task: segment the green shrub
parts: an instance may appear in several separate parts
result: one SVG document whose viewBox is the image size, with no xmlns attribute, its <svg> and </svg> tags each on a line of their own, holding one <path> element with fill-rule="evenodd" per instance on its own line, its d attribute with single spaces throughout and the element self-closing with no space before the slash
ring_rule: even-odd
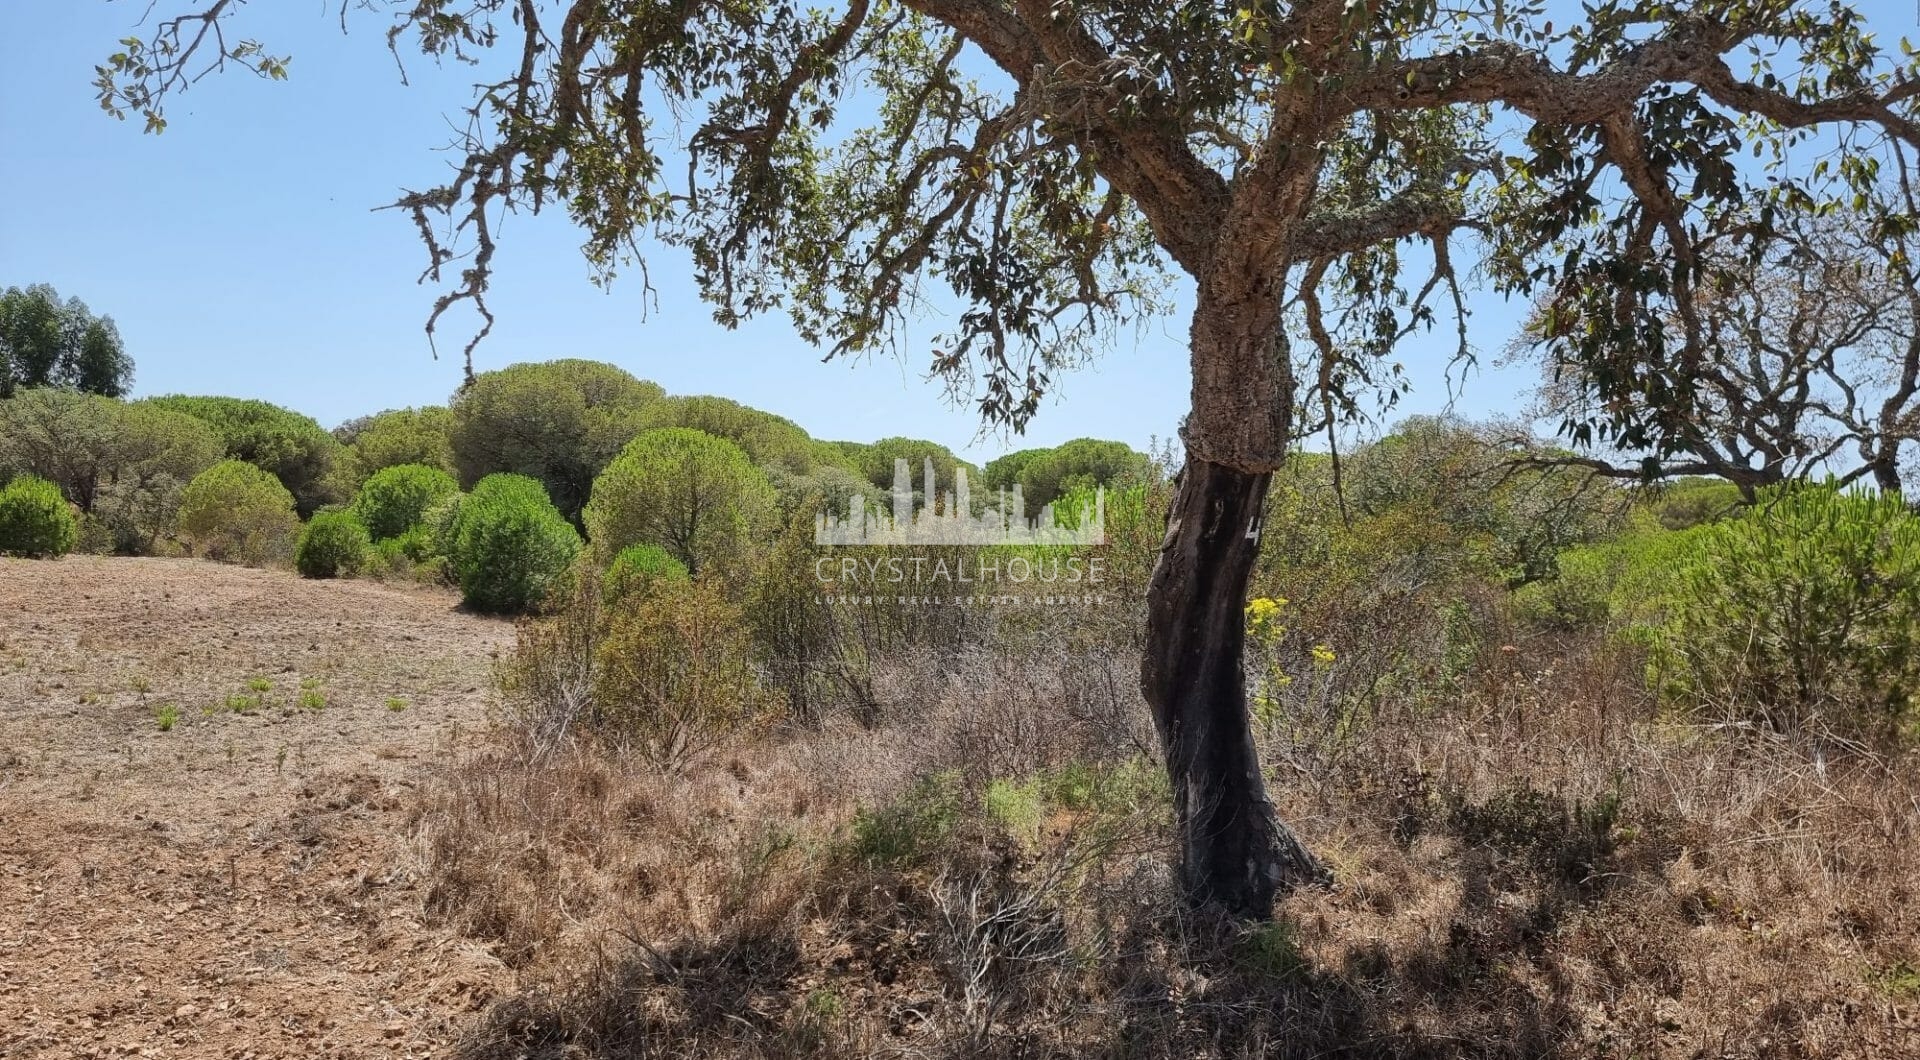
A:
<svg viewBox="0 0 1920 1060">
<path fill-rule="evenodd" d="M 141 403 L 130 404 L 92 394 L 49 389 L 25 391 L 0 403 L 0 468 L 38 476 L 54 483 L 85 517 L 82 528 L 84 551 L 141 553 L 154 551 L 161 533 L 172 529 L 181 489 L 188 480 L 221 458 L 222 445 L 211 427 L 194 417 Z"/>
<path fill-rule="evenodd" d="M 1686 706 L 1782 727 L 1810 723 L 1847 730 L 1876 728 L 1911 713 L 1920 690 L 1920 521 L 1898 496 L 1806 484 L 1766 494 L 1740 518 L 1696 528 L 1691 560 L 1681 569 L 1670 614 L 1653 639 L 1655 670 L 1664 692 Z"/>
<path fill-rule="evenodd" d="M 36 558 L 56 558 L 71 552 L 78 539 L 78 524 L 69 506 L 56 485 L 43 479 L 29 475 L 17 478 L 0 491 L 0 553 Z"/>
<path fill-rule="evenodd" d="M 396 560 L 393 553 L 382 549 L 379 544 L 371 544 L 361 555 L 358 567 L 353 573 L 357 576 L 377 581 L 384 581 L 394 577 L 411 578 L 411 563 L 403 558 Z"/>
<path fill-rule="evenodd" d="M 1569 549 L 1558 557 L 1556 576 L 1523 586 L 1514 592 L 1511 601 L 1516 617 L 1533 626 L 1562 630 L 1596 629 L 1605 626 L 1609 620 L 1614 589 L 1621 577 L 1621 552 L 1613 543 Z"/>
<path fill-rule="evenodd" d="M 739 608 L 728 602 L 712 582 L 660 582 L 651 593 L 624 596 L 609 612 L 606 635 L 597 649 L 597 677 L 593 686 L 594 726 L 600 735 L 635 750 L 661 767 L 674 768 L 720 747 L 769 714 L 770 699 L 760 691 L 750 656 L 749 638 Z"/>
<path fill-rule="evenodd" d="M 447 558 L 436 555 L 414 565 L 408 573 L 412 581 L 417 585 L 443 587 L 457 587 L 457 579 Z"/>
<path fill-rule="evenodd" d="M 1143 757 L 1112 763 L 1071 762 L 1039 776 L 1040 790 L 1050 804 L 1076 812 L 1095 812 L 1121 818 L 1134 818 L 1155 808 L 1170 805 L 1171 793 L 1165 771 L 1154 762 Z"/>
<path fill-rule="evenodd" d="M 554 507 L 539 481 L 522 475 L 498 474 L 484 477 L 461 503 L 452 523 L 449 557 L 466 603 L 481 611 L 517 612 L 538 606 L 566 573 L 582 547 L 579 536 Z"/>
<path fill-rule="evenodd" d="M 1651 506 L 1661 525 L 1669 529 L 1679 530 L 1724 519 L 1739 512 L 1745 505 L 1739 489 L 1731 483 L 1716 478 L 1688 477 L 1664 485 L 1653 494 Z"/>
<path fill-rule="evenodd" d="M 362 567 L 371 542 L 368 532 L 354 512 L 346 510 L 324 510 L 314 515 L 299 537 L 294 556 L 295 567 L 302 576 L 310 578 L 330 578 L 357 573 Z"/>
<path fill-rule="evenodd" d="M 436 537 L 425 525 L 414 527 L 399 535 L 375 541 L 375 550 L 393 564 L 418 564 L 432 559 L 438 555 Z"/>
<path fill-rule="evenodd" d="M 274 476 L 247 462 L 228 458 L 196 476 L 183 491 L 176 522 L 181 535 L 199 555 L 217 560 L 255 565 L 285 558 L 300 529 L 293 496 Z"/>
<path fill-rule="evenodd" d="M 1136 819 L 1168 804 L 1170 797 L 1164 771 L 1147 759 L 1133 759 L 1117 762 L 1071 761 L 1053 769 L 1042 771 L 1021 782 L 1001 778 L 990 781 L 981 798 L 985 817 L 1021 840 L 1037 839 L 1042 822 L 1061 811 L 1106 824 Z"/>
<path fill-rule="evenodd" d="M 753 534 L 772 514 L 776 498 L 767 476 L 732 442 L 689 428 L 663 428 L 644 432 L 634 439 L 593 483 L 592 496 L 584 511 L 585 525 L 598 555 L 609 559 L 631 544 L 660 545 L 696 574 L 710 566 L 724 566 L 743 554 Z"/>
<path fill-rule="evenodd" d="M 603 580 L 604 593 L 609 602 L 634 592 L 644 592 L 659 582 L 679 583 L 689 580 L 690 574 L 686 566 L 663 549 L 653 545 L 634 545 L 622 550 L 608 567 Z"/>
<path fill-rule="evenodd" d="M 1038 781 L 1018 783 L 1005 779 L 995 779 L 989 783 L 982 797 L 982 808 L 987 818 L 1021 840 L 1030 841 L 1038 835 L 1044 806 Z"/>
<path fill-rule="evenodd" d="M 1311 965 L 1299 944 L 1296 927 L 1284 921 L 1275 921 L 1252 927 L 1235 942 L 1234 956 L 1238 965 L 1250 974 L 1271 980 L 1284 981 L 1302 978 L 1310 971 Z"/>
<path fill-rule="evenodd" d="M 208 424 L 219 437 L 229 458 L 247 462 L 273 475 L 296 498 L 299 514 L 307 515 L 335 499 L 332 480 L 333 465 L 341 447 L 335 438 L 310 417 L 263 401 L 224 397 L 165 396 L 138 403 L 192 416 Z"/>
<path fill-rule="evenodd" d="M 856 812 L 852 824 L 852 853 L 860 862 L 873 867 L 905 867 L 924 861 L 939 851 L 961 821 L 961 806 L 958 773 L 948 771 L 923 778 L 891 804 Z"/>
<path fill-rule="evenodd" d="M 452 477 L 439 469 L 417 464 L 407 464 L 387 467 L 375 472 L 366 480 L 353 504 L 353 510 L 372 538 L 377 541 L 401 536 L 422 523 L 428 510 L 441 501 L 458 492 L 458 486 Z"/>
<path fill-rule="evenodd" d="M 1682 568 L 1695 553 L 1698 530 L 1668 531 L 1643 523 L 1639 529 L 1608 542 L 1569 549 L 1557 557 L 1555 576 L 1522 586 L 1510 597 L 1516 617 L 1530 625 L 1557 630 L 1604 629 L 1642 638 L 1646 629 L 1664 622 Z"/>
<path fill-rule="evenodd" d="M 429 466 L 451 474 L 455 471 L 450 437 L 453 421 L 452 411 L 446 407 L 430 406 L 386 411 L 347 422 L 331 432 L 345 446 L 336 462 L 339 478 L 349 493 L 356 491 L 372 474 L 388 467 L 413 464 Z"/>
<path fill-rule="evenodd" d="M 423 515 L 422 527 L 428 539 L 429 555 L 445 557 L 451 554 L 459 514 L 467 495 L 463 493 L 454 493 L 430 507 Z"/>
</svg>

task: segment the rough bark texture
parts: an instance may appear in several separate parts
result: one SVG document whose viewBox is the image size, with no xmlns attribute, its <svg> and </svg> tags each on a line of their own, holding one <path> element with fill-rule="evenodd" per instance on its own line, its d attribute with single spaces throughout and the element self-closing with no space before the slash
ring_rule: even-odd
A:
<svg viewBox="0 0 1920 1060">
<path fill-rule="evenodd" d="M 1172 786 L 1179 834 L 1181 879 L 1191 899 L 1241 917 L 1270 917 L 1275 896 L 1295 886 L 1329 879 L 1324 869 L 1277 818 L 1265 789 L 1248 719 L 1243 658 L 1245 594 L 1259 548 L 1259 521 L 1271 476 L 1190 458 L 1174 499 L 1162 552 L 1149 587 L 1147 653 L 1143 663 L 1143 691 L 1153 710 Z"/>
</svg>

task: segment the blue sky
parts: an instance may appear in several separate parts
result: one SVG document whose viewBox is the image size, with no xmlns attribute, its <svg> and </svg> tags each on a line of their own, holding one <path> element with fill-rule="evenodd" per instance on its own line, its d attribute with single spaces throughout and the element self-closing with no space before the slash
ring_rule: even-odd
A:
<svg viewBox="0 0 1920 1060">
<path fill-rule="evenodd" d="M 165 135 L 142 135 L 137 120 L 116 123 L 97 108 L 91 70 L 140 19 L 146 0 L 9 0 L 9 32 L 0 39 L 0 286 L 45 282 L 115 318 L 137 363 L 136 393 L 216 393 L 261 398 L 302 410 L 327 425 L 384 408 L 444 402 L 459 380 L 459 321 L 443 327 L 441 359 L 433 360 L 421 327 L 435 292 L 415 283 L 423 257 L 410 223 L 400 214 L 373 211 L 405 185 L 426 186 L 444 170 L 448 112 L 466 100 L 471 71 L 410 60 L 411 87 L 402 85 L 375 16 L 362 14 L 345 37 L 322 0 L 255 2 L 240 13 L 237 31 L 293 56 L 290 81 L 271 84 L 233 73 L 209 79 L 172 103 Z M 730 331 L 715 325 L 691 284 L 685 257 L 668 247 L 648 255 L 658 306 L 649 306 L 634 271 L 606 293 L 592 285 L 573 230 L 560 213 L 506 218 L 491 300 L 499 323 L 475 356 L 477 369 L 571 355 L 611 361 L 676 393 L 718 393 L 790 417 L 817 437 L 867 440 L 891 434 L 933 438 L 981 461 L 1009 448 L 1093 435 L 1143 444 L 1172 434 L 1188 399 L 1183 280 L 1175 314 L 1117 338 L 1097 363 L 1065 377 L 1023 441 L 979 436 L 976 414 L 925 380 L 922 347 L 908 343 L 905 359 L 826 363 L 777 316 Z M 1453 407 L 1469 416 L 1516 412 L 1531 372 L 1491 365 L 1518 318 L 1516 308 L 1481 295 L 1470 326 L 1483 363 L 1449 393 L 1450 326 L 1408 340 L 1401 355 L 1416 388 L 1396 415 Z"/>
</svg>

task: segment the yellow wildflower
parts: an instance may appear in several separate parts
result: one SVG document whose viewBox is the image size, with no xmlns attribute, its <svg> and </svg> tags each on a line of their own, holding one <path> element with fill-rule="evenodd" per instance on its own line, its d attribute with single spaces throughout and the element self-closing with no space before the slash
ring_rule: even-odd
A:
<svg viewBox="0 0 1920 1060">
<path fill-rule="evenodd" d="M 1277 621 L 1279 614 L 1287 602 L 1284 598 L 1257 597 L 1249 601 L 1245 609 L 1249 634 L 1260 640 L 1275 640 L 1286 632 L 1286 627 Z"/>
</svg>

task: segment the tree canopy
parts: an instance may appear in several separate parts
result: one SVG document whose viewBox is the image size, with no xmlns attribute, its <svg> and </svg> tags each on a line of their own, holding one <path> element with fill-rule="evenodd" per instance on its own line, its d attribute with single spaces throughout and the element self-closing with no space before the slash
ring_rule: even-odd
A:
<svg viewBox="0 0 1920 1060">
<path fill-rule="evenodd" d="M 1031 508 L 1049 504 L 1066 493 L 1095 486 L 1121 487 L 1146 481 L 1152 474 L 1151 459 L 1121 442 L 1089 438 L 1070 440 L 1055 448 L 1037 453 L 1023 463 L 1016 478 L 1022 490 L 1026 504 Z"/>
<path fill-rule="evenodd" d="M 868 444 L 839 443 L 848 453 L 855 468 L 870 483 L 880 490 L 891 490 L 895 483 L 897 460 L 906 460 L 912 489 L 920 490 L 924 487 L 923 474 L 926 460 L 932 460 L 939 487 L 944 490 L 952 488 L 957 470 L 964 467 L 975 478 L 980 474 L 979 470 L 959 457 L 947 447 L 928 440 L 902 437 L 887 437 Z"/>
<path fill-rule="evenodd" d="M 450 438 L 453 422 L 452 411 L 440 405 L 387 411 L 354 419 L 334 429 L 333 433 L 345 448 L 341 454 L 339 471 L 344 483 L 355 488 L 369 476 L 387 467 L 410 464 L 419 464 L 436 468 L 451 475 L 456 473 Z"/>
<path fill-rule="evenodd" d="M 691 428 L 672 427 L 649 430 L 636 437 L 596 480 L 583 516 L 596 553 L 607 561 L 632 544 L 650 544 L 662 547 L 696 574 L 723 565 L 743 554 L 755 530 L 765 525 L 775 506 L 775 492 L 767 477 L 735 443 Z"/>
<path fill-rule="evenodd" d="M 1741 236 L 1700 247 L 1703 277 L 1690 305 L 1704 340 L 1697 357 L 1647 368 L 1662 389 L 1683 395 L 1687 414 L 1657 419 L 1650 433 L 1622 452 L 1569 454 L 1556 460 L 1617 478 L 1710 474 L 1734 484 L 1751 501 L 1759 489 L 1792 479 L 1836 475 L 1843 484 L 1868 477 L 1882 490 L 1899 491 L 1920 436 L 1920 277 L 1914 264 L 1920 233 L 1895 219 L 1920 213 L 1911 182 L 1884 179 L 1873 195 L 1863 195 L 1855 209 L 1780 219 L 1770 242 L 1756 246 Z M 1605 400 L 1593 371 L 1543 357 L 1545 403 L 1573 419 L 1587 418 Z M 1514 346 L 1521 351 L 1541 341 L 1545 320 L 1537 314 Z M 1686 327 L 1677 315 L 1665 323 L 1673 333 Z"/>
<path fill-rule="evenodd" d="M 992 489 L 1011 489 L 1020 482 L 1020 475 L 1027 465 L 1035 459 L 1051 451 L 1043 446 L 1012 451 L 987 462 L 982 471 L 983 484 Z"/>
<path fill-rule="evenodd" d="M 969 308 L 937 345 L 934 368 L 956 378 L 975 374 L 988 416 L 1019 424 L 1033 413 L 1053 371 L 1085 354 L 1092 339 L 1155 304 L 1164 262 L 1201 280 L 1201 303 L 1258 305 L 1197 330 L 1195 346 L 1250 345 L 1249 353 L 1196 356 L 1196 393 L 1220 409 L 1189 424 L 1187 442 L 1213 460 L 1276 467 L 1284 457 L 1299 380 L 1276 348 L 1287 314 L 1320 356 L 1306 387 L 1343 391 L 1372 377 L 1366 359 L 1431 317 L 1435 283 L 1402 284 L 1401 240 L 1431 239 L 1440 281 L 1452 276 L 1444 237 L 1467 224 L 1480 234 L 1497 284 L 1551 300 L 1551 342 L 1593 367 L 1603 392 L 1656 399 L 1609 410 L 1603 430 L 1641 439 L 1676 396 L 1634 366 L 1687 358 L 1702 339 L 1691 321 L 1677 344 L 1658 324 L 1697 288 L 1695 248 L 1747 201 L 1796 210 L 1873 179 L 1873 137 L 1915 144 L 1913 60 L 1889 55 L 1850 6 L 1787 0 L 1722 0 L 1696 5 L 1610 0 L 1557 25 L 1540 3 L 1436 5 L 1422 0 L 1184 5 L 1170 18 L 1121 3 L 1058 5 L 937 0 L 814 8 L 696 4 L 618 12 L 599 3 L 397 5 L 390 32 L 433 56 L 495 62 L 470 108 L 469 141 L 450 181 L 398 200 L 422 224 L 435 277 L 456 256 L 441 220 L 474 251 L 436 307 L 484 302 L 493 248 L 490 209 L 561 204 L 586 231 L 588 259 L 610 275 L 652 230 L 689 249 L 722 321 L 783 309 L 806 336 L 844 354 L 882 349 L 917 301 L 915 277 L 938 281 Z M 99 71 L 100 103 L 164 128 L 164 102 L 205 66 L 235 62 L 271 78 L 286 75 L 285 59 L 251 39 L 229 46 L 194 31 L 235 16 L 239 5 L 221 0 L 129 40 Z M 1773 161 L 1819 126 L 1837 126 L 1856 162 L 1816 174 L 1772 168 L 1764 181 L 1734 160 L 1750 150 Z M 1728 57 L 1751 54 L 1756 64 L 1744 77 Z M 691 156 L 685 170 L 668 163 L 670 147 Z"/>
<path fill-rule="evenodd" d="M 295 496 L 273 474 L 248 461 L 229 458 L 209 467 L 187 483 L 177 508 L 178 531 L 199 555 L 223 561 L 258 564 L 290 554 L 300 528 Z"/>
<path fill-rule="evenodd" d="M 274 476 L 295 497 L 299 511 L 303 516 L 336 499 L 330 477 L 340 444 L 311 417 L 264 401 L 226 397 L 172 395 L 146 399 L 142 404 L 182 413 L 199 419 L 211 426 L 221 439 L 228 457 L 249 463 Z"/>
<path fill-rule="evenodd" d="M 54 483 L 82 512 L 93 512 L 104 493 L 116 492 L 122 495 L 156 489 L 175 489 L 223 456 L 223 445 L 214 429 L 194 417 L 145 403 L 128 404 L 98 395 L 53 388 L 23 391 L 0 403 L 0 471 L 31 474 Z"/>
<path fill-rule="evenodd" d="M 451 445 L 459 479 L 469 487 L 485 476 L 506 472 L 532 477 L 543 483 L 555 506 L 573 520 L 587 501 L 594 478 L 633 436 L 645 427 L 642 411 L 665 396 L 663 390 L 612 365 L 579 359 L 564 359 L 536 364 L 518 364 L 478 375 L 452 399 Z"/>
<path fill-rule="evenodd" d="M 734 442 L 758 465 L 798 474 L 808 473 L 816 461 L 816 448 L 808 434 L 791 420 L 718 396 L 675 396 L 651 405 L 643 418 L 647 427 L 682 427 L 694 429 Z"/>
</svg>

